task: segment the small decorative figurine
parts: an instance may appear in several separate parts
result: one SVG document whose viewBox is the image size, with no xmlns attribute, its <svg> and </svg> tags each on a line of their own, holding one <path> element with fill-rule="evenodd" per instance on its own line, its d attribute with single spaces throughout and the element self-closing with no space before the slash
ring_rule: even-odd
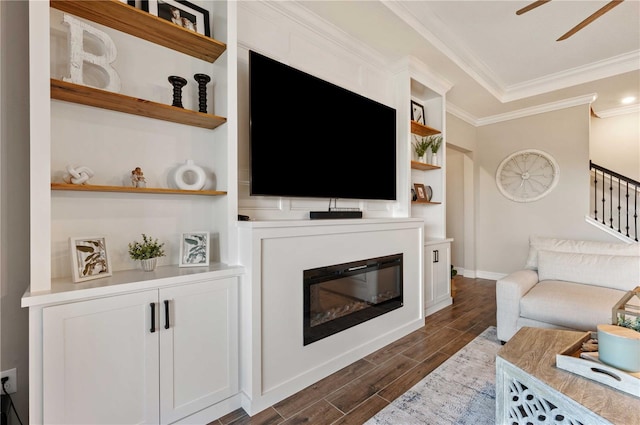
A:
<svg viewBox="0 0 640 425">
<path fill-rule="evenodd" d="M 199 89 L 198 93 L 199 99 L 199 112 L 206 113 L 207 111 L 207 100 L 206 87 L 207 83 L 211 81 L 211 77 L 205 74 L 198 73 L 194 75 L 194 79 L 197 81 Z"/>
<path fill-rule="evenodd" d="M 140 167 L 136 167 L 131 173 L 131 182 L 133 187 L 142 188 L 146 187 L 146 180 L 142 171 Z"/>
<path fill-rule="evenodd" d="M 86 183 L 92 176 L 93 178 L 94 173 L 91 169 L 85 166 L 75 167 L 75 168 L 71 165 L 67 165 L 66 168 L 68 174 L 63 175 L 63 180 L 65 183 L 72 184 L 80 185 Z"/>
<path fill-rule="evenodd" d="M 187 80 L 181 77 L 177 76 L 169 76 L 168 78 L 169 82 L 173 85 L 173 101 L 172 106 L 183 108 L 182 101 L 182 88 L 187 84 Z"/>
</svg>

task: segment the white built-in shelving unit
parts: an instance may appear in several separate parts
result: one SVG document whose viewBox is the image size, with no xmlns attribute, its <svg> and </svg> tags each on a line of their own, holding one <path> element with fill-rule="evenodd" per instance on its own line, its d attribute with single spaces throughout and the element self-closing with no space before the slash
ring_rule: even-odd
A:
<svg viewBox="0 0 640 425">
<path fill-rule="evenodd" d="M 29 1 L 30 119 L 31 281 L 21 303 L 30 310 L 30 420 L 34 423 L 173 423 L 182 419 L 205 424 L 239 407 L 238 350 L 238 287 L 243 268 L 237 265 L 235 226 L 237 211 L 237 115 L 236 2 L 219 1 L 195 2 L 206 8 L 212 23 L 212 38 L 180 27 L 119 0 L 83 1 Z M 123 82 L 120 94 L 92 86 L 102 77 L 88 66 L 84 85 L 64 81 L 69 67 L 68 26 L 61 20 L 66 13 L 110 36 L 118 51 L 113 65 Z M 74 284 L 71 274 L 69 237 L 105 236 L 112 267 L 111 276 Z M 210 231 L 212 253 L 209 266 L 182 268 L 177 266 L 181 232 Z M 128 242 L 139 240 L 142 232 L 165 243 L 166 256 L 154 272 L 144 272 L 128 256 Z M 172 171 L 189 159 L 204 168 L 208 176 L 205 191 L 191 191 L 172 188 Z M 85 185 L 64 184 L 62 177 L 67 164 L 88 166 L 96 175 Z M 213 77 L 207 88 L 209 113 L 198 112 L 198 85 L 191 76 L 199 72 Z M 171 106 L 172 87 L 167 80 L 169 75 L 181 75 L 189 81 L 183 92 L 183 108 Z M 137 189 L 126 184 L 132 169 L 141 166 L 149 186 Z M 97 381 L 101 390 L 88 390 Z"/>
</svg>

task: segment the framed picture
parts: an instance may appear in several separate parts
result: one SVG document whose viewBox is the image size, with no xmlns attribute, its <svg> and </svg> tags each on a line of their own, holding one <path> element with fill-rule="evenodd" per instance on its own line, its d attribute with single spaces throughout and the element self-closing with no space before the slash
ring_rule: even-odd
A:
<svg viewBox="0 0 640 425">
<path fill-rule="evenodd" d="M 182 234 L 180 245 L 180 256 L 179 267 L 187 267 L 208 266 L 209 262 L 210 248 L 210 243 L 209 232 L 187 232 Z"/>
<path fill-rule="evenodd" d="M 106 237 L 70 237 L 70 252 L 72 267 L 73 281 L 78 282 L 111 276 L 112 272 L 110 260 L 108 254 L 106 241 Z"/>
<path fill-rule="evenodd" d="M 427 201 L 427 193 L 424 184 L 415 183 L 414 186 L 418 201 Z"/>
<path fill-rule="evenodd" d="M 424 106 L 412 100 L 411 103 L 411 118 L 412 120 L 424 125 L 426 124 L 425 117 Z"/>
<path fill-rule="evenodd" d="M 187 29 L 210 37 L 210 23 L 208 11 L 196 5 L 184 0 L 142 0 L 142 9 L 152 14 Z"/>
</svg>

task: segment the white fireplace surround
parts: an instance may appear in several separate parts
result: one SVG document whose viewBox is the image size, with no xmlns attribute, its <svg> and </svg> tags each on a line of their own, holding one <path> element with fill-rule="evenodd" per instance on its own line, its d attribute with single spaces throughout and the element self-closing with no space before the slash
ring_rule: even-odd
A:
<svg viewBox="0 0 640 425">
<path fill-rule="evenodd" d="M 422 326 L 424 321 L 422 290 L 423 272 L 420 265 L 423 252 L 423 220 L 391 218 L 387 219 L 239 222 L 241 260 L 247 270 L 240 289 L 241 306 L 240 375 L 243 408 L 252 415 Z M 303 344 L 303 270 L 382 256 L 403 253 L 404 305 L 400 308 L 305 346 Z"/>
</svg>

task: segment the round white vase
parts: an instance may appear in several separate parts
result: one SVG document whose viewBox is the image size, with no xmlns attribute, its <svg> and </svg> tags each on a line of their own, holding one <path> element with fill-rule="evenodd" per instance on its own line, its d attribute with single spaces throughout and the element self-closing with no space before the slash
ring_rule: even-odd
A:
<svg viewBox="0 0 640 425">
<path fill-rule="evenodd" d="M 152 271 L 156 268 L 157 260 L 157 256 L 156 258 L 144 259 L 141 260 L 142 269 L 145 271 Z"/>
<path fill-rule="evenodd" d="M 177 168 L 174 173 L 174 182 L 179 189 L 186 190 L 200 190 L 204 187 L 206 180 L 206 175 L 204 169 L 194 164 L 193 160 L 187 160 L 185 163 Z M 187 176 L 195 177 L 193 179 L 188 179 Z M 191 182 L 187 180 L 192 180 Z"/>
</svg>

